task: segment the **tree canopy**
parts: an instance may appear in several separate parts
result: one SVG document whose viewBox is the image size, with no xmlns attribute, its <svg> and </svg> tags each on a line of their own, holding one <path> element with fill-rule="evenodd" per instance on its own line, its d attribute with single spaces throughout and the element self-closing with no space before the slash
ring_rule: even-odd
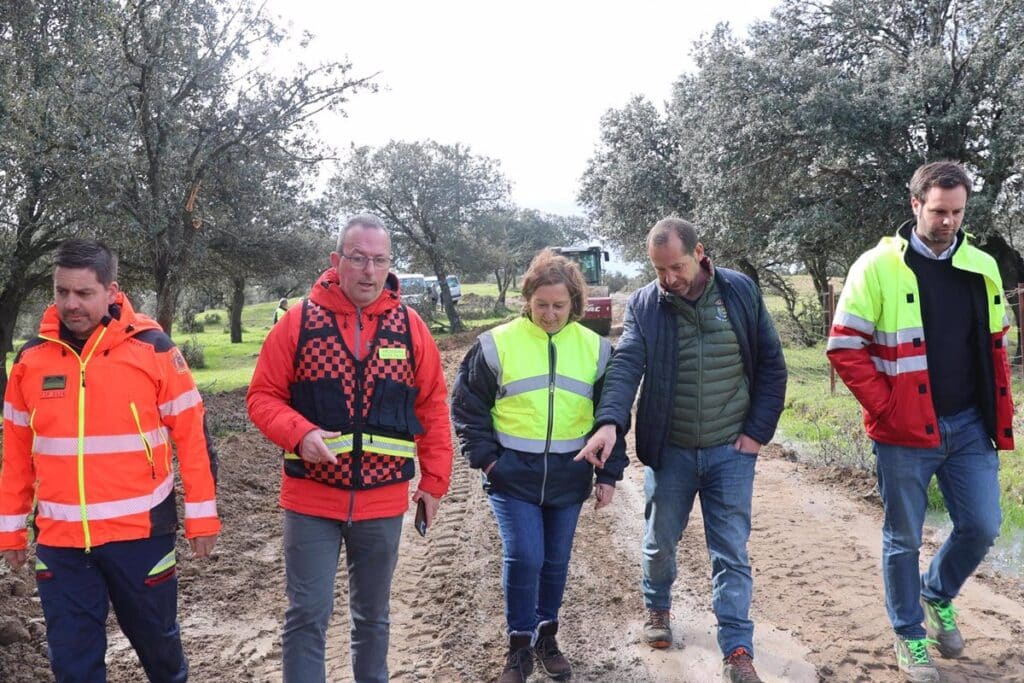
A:
<svg viewBox="0 0 1024 683">
<path fill-rule="evenodd" d="M 655 216 L 673 211 L 696 219 L 703 238 L 719 257 L 748 271 L 777 273 L 797 263 L 806 269 L 821 292 L 830 274 L 844 273 L 857 255 L 910 216 L 906 185 L 915 167 L 929 160 L 951 159 L 963 162 L 975 179 L 976 192 L 968 206 L 967 228 L 1005 265 L 1021 261 L 1014 250 L 1021 219 L 1021 163 L 1024 139 L 1024 5 L 1006 0 L 835 0 L 831 3 L 785 0 L 767 21 L 757 22 L 743 40 L 723 25 L 693 45 L 695 72 L 681 75 L 663 112 L 643 100 L 634 100 L 603 118 L 601 140 L 582 182 L 580 196 L 606 236 L 627 247 L 639 244 Z M 665 148 L 644 139 L 643 130 L 657 130 Z M 1020 275 L 1004 265 L 1004 282 L 1016 282 Z M 665 197 L 687 198 L 674 204 Z"/>
<path fill-rule="evenodd" d="M 393 229 L 392 240 L 421 258 L 438 279 L 442 302 L 453 332 L 464 328 L 451 296 L 446 277 L 458 266 L 458 257 L 475 238 L 471 228 L 508 200 L 509 185 L 495 160 L 474 153 L 462 144 L 448 145 L 428 140 L 419 142 L 393 141 L 379 148 L 354 147 L 346 161 L 338 166 L 338 172 L 332 183 L 333 202 L 341 215 L 368 211 L 381 217 Z"/>
<path fill-rule="evenodd" d="M 251 250 L 217 248 L 226 244 L 264 244 L 314 216 L 308 181 L 328 152 L 313 127 L 312 117 L 326 109 L 339 110 L 351 95 L 374 89 L 372 77 L 354 77 L 350 63 L 299 64 L 282 74 L 266 68 L 267 57 L 294 41 L 263 8 L 247 0 L 220 2 L 213 0 L 45 0 L 0 3 L 0 361 L 11 351 L 16 318 L 27 298 L 49 282 L 49 253 L 68 235 L 98 235 L 122 254 L 120 279 L 156 291 L 156 318 L 169 333 L 180 294 L 187 283 L 207 282 L 212 271 L 237 284 Z M 284 260 L 265 259 L 265 277 L 270 278 L 275 264 L 286 265 Z M 0 362 L 0 389 L 7 381 Z"/>
</svg>

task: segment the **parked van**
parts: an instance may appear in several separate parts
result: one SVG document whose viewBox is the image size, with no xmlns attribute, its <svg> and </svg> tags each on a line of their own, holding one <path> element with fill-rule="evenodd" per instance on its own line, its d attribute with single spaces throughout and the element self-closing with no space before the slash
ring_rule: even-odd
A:
<svg viewBox="0 0 1024 683">
<path fill-rule="evenodd" d="M 422 274 L 397 274 L 400 286 L 400 292 L 403 302 L 415 306 L 429 304 L 429 299 L 427 286 L 425 278 Z"/>
</svg>

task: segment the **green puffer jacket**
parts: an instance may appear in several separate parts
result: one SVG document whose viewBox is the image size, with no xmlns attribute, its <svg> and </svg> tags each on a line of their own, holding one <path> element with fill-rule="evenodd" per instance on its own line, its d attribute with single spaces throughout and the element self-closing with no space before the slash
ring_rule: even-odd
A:
<svg viewBox="0 0 1024 683">
<path fill-rule="evenodd" d="M 739 343 L 717 285 L 713 279 L 694 305 L 673 294 L 669 298 L 678 326 L 677 349 L 678 359 L 676 387 L 672 403 L 672 419 L 669 431 L 669 444 L 684 448 L 705 448 L 733 442 L 740 434 L 749 408 L 749 394 Z"/>
</svg>

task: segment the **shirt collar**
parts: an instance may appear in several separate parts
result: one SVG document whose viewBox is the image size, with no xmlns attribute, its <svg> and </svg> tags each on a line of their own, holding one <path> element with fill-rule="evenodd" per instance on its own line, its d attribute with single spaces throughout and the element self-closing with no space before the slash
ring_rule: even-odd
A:
<svg viewBox="0 0 1024 683">
<path fill-rule="evenodd" d="M 913 227 L 910 231 L 910 243 L 915 252 L 927 258 L 934 260 L 946 260 L 951 258 L 956 249 L 957 243 L 955 238 L 953 242 L 946 250 L 937 255 L 928 247 L 927 247 L 916 233 Z"/>
</svg>

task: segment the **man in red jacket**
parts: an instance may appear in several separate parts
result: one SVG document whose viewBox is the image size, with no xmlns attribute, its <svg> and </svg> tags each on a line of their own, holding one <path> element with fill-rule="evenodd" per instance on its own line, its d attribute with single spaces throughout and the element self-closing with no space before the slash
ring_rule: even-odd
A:
<svg viewBox="0 0 1024 683">
<path fill-rule="evenodd" d="M 452 446 L 445 385 L 438 349 L 421 317 L 401 303 L 397 278 L 389 272 L 392 243 L 383 222 L 372 214 L 354 216 L 342 230 L 330 265 L 300 304 L 292 307 L 270 332 L 261 351 L 247 397 L 250 418 L 267 437 L 285 451 L 280 505 L 285 509 L 284 538 L 288 608 L 282 637 L 284 682 L 325 681 L 324 650 L 327 625 L 333 608 L 334 582 L 341 546 L 345 544 L 349 583 L 352 667 L 358 683 L 387 682 L 390 583 L 397 560 L 403 515 L 409 506 L 408 484 L 415 474 L 415 460 L 420 462 L 421 476 L 412 500 L 424 505 L 428 527 L 436 516 L 439 500 L 448 490 L 452 464 Z"/>
</svg>

